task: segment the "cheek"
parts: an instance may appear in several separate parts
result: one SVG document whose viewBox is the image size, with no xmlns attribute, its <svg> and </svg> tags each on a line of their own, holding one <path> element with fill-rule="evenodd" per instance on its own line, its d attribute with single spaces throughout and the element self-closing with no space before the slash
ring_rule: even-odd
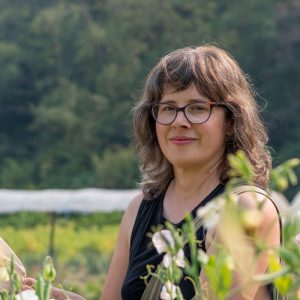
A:
<svg viewBox="0 0 300 300">
<path fill-rule="evenodd" d="M 225 127 L 222 127 L 222 131 L 221 129 L 219 133 L 218 140 L 219 146 L 223 148 L 223 152 L 225 150 L 226 138 L 226 134 Z"/>
<path fill-rule="evenodd" d="M 158 138 L 162 138 L 166 136 L 168 131 L 168 126 L 159 124 L 158 122 L 156 125 L 156 134 Z"/>
<path fill-rule="evenodd" d="M 165 128 L 161 125 L 157 123 L 156 126 L 156 134 L 157 138 L 160 148 L 162 148 L 164 143 L 163 144 L 165 133 Z"/>
<path fill-rule="evenodd" d="M 165 157 L 169 157 L 170 155 L 170 146 L 168 142 L 168 135 L 170 128 L 170 127 L 165 125 L 157 124 L 156 127 L 156 133 L 159 147 L 162 153 Z"/>
<path fill-rule="evenodd" d="M 225 122 L 221 119 L 217 120 L 211 120 L 215 122 L 207 123 L 207 126 L 204 128 L 203 129 L 206 134 L 205 135 L 208 140 L 206 141 L 215 144 L 221 147 L 225 145 L 226 135 L 226 127 L 227 129 Z"/>
<path fill-rule="evenodd" d="M 219 144 L 223 146 L 224 144 L 225 146 L 226 134 L 226 127 L 224 123 L 222 124 L 220 124 L 219 129 L 220 130 L 216 131 L 216 137 L 218 141 Z"/>
</svg>

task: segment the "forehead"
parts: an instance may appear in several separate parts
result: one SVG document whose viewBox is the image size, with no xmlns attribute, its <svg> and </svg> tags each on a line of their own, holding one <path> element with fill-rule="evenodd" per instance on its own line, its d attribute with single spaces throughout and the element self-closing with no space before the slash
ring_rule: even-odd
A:
<svg viewBox="0 0 300 300">
<path fill-rule="evenodd" d="M 169 85 L 170 86 L 165 86 L 161 100 L 162 101 L 167 101 L 165 100 L 172 101 L 180 101 L 198 100 L 208 100 L 208 98 L 200 91 L 196 88 L 194 84 L 191 84 L 190 86 L 183 90 L 178 90 L 174 87 Z"/>
</svg>

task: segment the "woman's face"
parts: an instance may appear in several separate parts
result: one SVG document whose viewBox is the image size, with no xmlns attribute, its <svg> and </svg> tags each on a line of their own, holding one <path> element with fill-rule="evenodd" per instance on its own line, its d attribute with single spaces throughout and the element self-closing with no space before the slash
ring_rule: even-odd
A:
<svg viewBox="0 0 300 300">
<path fill-rule="evenodd" d="M 163 153 L 168 160 L 174 167 L 183 168 L 196 168 L 213 165 L 220 161 L 223 157 L 225 146 L 226 125 L 224 108 L 220 107 L 213 107 L 210 117 L 205 123 L 199 124 L 194 124 L 189 122 L 182 111 L 178 112 L 177 116 L 173 123 L 169 125 L 163 125 L 156 122 L 156 131 L 159 144 Z M 178 107 L 182 107 L 190 103 L 201 101 L 212 101 L 215 99 L 209 99 L 197 91 L 194 84 L 187 89 L 178 92 L 171 88 L 166 88 L 160 103 L 165 103 L 172 104 Z"/>
</svg>

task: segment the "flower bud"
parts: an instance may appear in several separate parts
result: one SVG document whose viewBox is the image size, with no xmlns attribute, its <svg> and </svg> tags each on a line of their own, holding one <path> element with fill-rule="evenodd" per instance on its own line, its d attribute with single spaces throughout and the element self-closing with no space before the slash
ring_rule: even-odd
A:
<svg viewBox="0 0 300 300">
<path fill-rule="evenodd" d="M 199 249 L 197 253 L 197 258 L 198 262 L 202 265 L 206 265 L 207 264 L 209 260 L 209 256 L 201 249 Z"/>
<path fill-rule="evenodd" d="M 262 214 L 260 210 L 258 209 L 250 209 L 252 210 L 247 210 L 243 213 L 242 218 L 242 224 L 247 234 L 252 235 L 253 235 L 260 225 L 262 220 Z"/>
<path fill-rule="evenodd" d="M 50 256 L 47 256 L 45 260 L 43 271 L 43 278 L 52 282 L 55 278 L 56 276 L 56 272 L 54 267 L 53 264 L 52 260 Z"/>
<path fill-rule="evenodd" d="M 278 178 L 276 182 L 278 190 L 281 191 L 282 191 L 286 190 L 288 186 L 288 182 L 287 178 L 286 178 L 282 176 Z"/>
<path fill-rule="evenodd" d="M 294 159 L 289 159 L 287 162 L 287 163 L 290 168 L 294 168 L 298 166 L 299 164 L 300 166 L 300 159 L 296 158 L 292 158 Z"/>
</svg>

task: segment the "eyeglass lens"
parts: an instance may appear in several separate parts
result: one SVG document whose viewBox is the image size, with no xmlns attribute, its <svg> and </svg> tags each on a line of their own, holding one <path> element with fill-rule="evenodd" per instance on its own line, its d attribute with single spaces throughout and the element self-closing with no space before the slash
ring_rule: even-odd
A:
<svg viewBox="0 0 300 300">
<path fill-rule="evenodd" d="M 153 106 L 152 111 L 153 116 L 157 122 L 165 125 L 170 124 L 175 120 L 177 115 L 179 111 L 183 111 L 187 119 L 192 123 L 203 123 L 207 121 L 210 116 L 211 112 L 211 105 L 207 103 L 192 103 L 180 108 L 170 104 L 165 104 L 161 103 Z"/>
</svg>

